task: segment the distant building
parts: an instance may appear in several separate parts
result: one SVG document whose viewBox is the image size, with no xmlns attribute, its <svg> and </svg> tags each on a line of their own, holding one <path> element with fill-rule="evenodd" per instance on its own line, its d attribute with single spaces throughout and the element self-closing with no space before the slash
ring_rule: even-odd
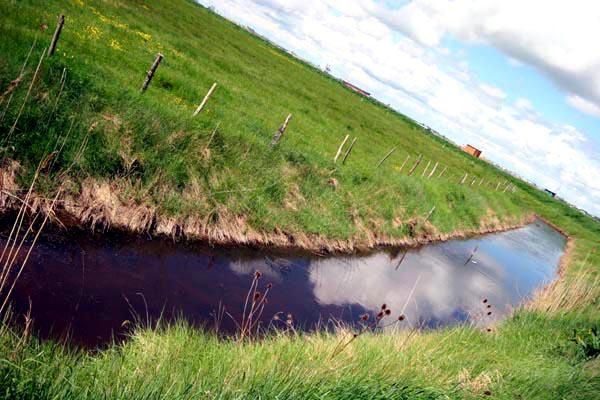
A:
<svg viewBox="0 0 600 400">
<path fill-rule="evenodd" d="M 469 154 L 477 158 L 479 158 L 482 152 L 482 151 L 469 144 L 465 145 L 467 146 L 462 147 L 463 150 Z"/>
<path fill-rule="evenodd" d="M 344 85 L 345 86 L 350 89 L 357 93 L 358 93 L 366 97 L 370 97 L 370 93 L 344 80 L 342 81 Z"/>
<path fill-rule="evenodd" d="M 544 191 L 552 197 L 554 197 L 552 198 L 556 197 L 556 192 L 551 191 L 548 189 L 544 189 Z"/>
</svg>

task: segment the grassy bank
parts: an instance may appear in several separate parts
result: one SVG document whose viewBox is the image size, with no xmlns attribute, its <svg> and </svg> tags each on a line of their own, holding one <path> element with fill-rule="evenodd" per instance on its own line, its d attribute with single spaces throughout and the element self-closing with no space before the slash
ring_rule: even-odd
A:
<svg viewBox="0 0 600 400">
<path fill-rule="evenodd" d="M 40 161 L 57 151 L 41 168 L 32 205 L 39 206 L 61 189 L 56 212 L 62 223 L 93 227 L 107 227 L 236 242 L 250 241 L 311 248 L 350 250 L 386 242 L 428 240 L 516 224 L 535 213 L 559 227 L 571 238 L 573 248 L 560 280 L 513 317 L 489 333 L 466 327 L 436 332 L 363 335 L 333 360 L 330 356 L 345 334 L 273 336 L 264 341 L 236 343 L 180 325 L 164 330 L 139 330 L 129 343 L 94 353 L 66 350 L 63 346 L 40 342 L 2 324 L 0 331 L 0 395 L 9 398 L 245 398 L 456 398 L 486 396 L 486 392 L 497 398 L 594 398 L 600 390 L 600 372 L 590 329 L 600 321 L 599 254 L 600 226 L 599 222 L 429 133 L 408 118 L 345 89 L 340 83 L 190 1 L 22 1 L 0 1 L 0 124 L 2 161 L 2 207 L 18 206 Z M 60 12 L 67 17 L 55 56 L 42 58 Z M 142 81 L 157 52 L 166 55 L 148 91 L 140 95 Z M 358 139 L 345 163 L 332 161 L 345 135 Z M 294 116 L 279 145 L 271 148 L 272 135 L 290 112 Z M 191 115 L 215 80 L 219 85 L 201 114 Z M 395 151 L 379 168 L 377 163 L 394 147 Z M 408 173 L 420 155 L 423 159 L 412 174 Z M 510 182 L 517 190 L 504 190 Z"/>
<path fill-rule="evenodd" d="M 153 228 L 167 234 L 175 230 L 189 234 L 214 231 L 235 240 L 245 237 L 293 239 L 297 245 L 316 240 L 345 240 L 367 245 L 395 238 L 407 238 L 479 228 L 483 224 L 512 224 L 534 211 L 523 208 L 518 193 L 503 190 L 510 179 L 500 171 L 459 151 L 454 145 L 428 133 L 411 120 L 343 88 L 340 83 L 190 1 L 140 3 L 130 2 L 74 1 L 45 3 L 27 1 L 3 4 L 0 76 L 0 87 L 6 88 L 18 75 L 32 43 L 38 38 L 22 79 L 0 125 L 1 131 L 11 131 L 42 51 L 49 42 L 58 13 L 66 14 L 66 23 L 55 56 L 44 59 L 26 106 L 5 146 L 5 156 L 20 161 L 26 174 L 70 132 L 66 144 L 50 172 L 44 188 L 49 190 L 59 183 L 52 177 L 75 161 L 65 193 L 71 212 L 83 224 L 120 226 L 139 231 Z M 166 55 L 149 89 L 143 95 L 138 92 L 147 70 L 159 51 Z M 358 139 L 345 164 L 332 160 L 346 134 Z M 294 116 L 280 144 L 271 149 L 271 138 L 289 112 Z M 191 115 L 214 81 L 219 85 L 203 111 L 196 118 Z M 377 164 L 392 148 L 398 148 L 378 169 Z M 411 176 L 406 176 L 420 155 L 423 159 Z M 60 91 L 63 69 L 67 69 L 64 90 Z M 427 178 L 437 162 L 435 174 Z M 40 23 L 50 26 L 41 32 Z M 424 221 L 432 207 L 436 210 Z M 466 173 L 465 184 L 458 185 Z M 81 143 L 87 144 L 80 154 Z"/>
<path fill-rule="evenodd" d="M 18 339 L 5 332 L 1 335 L 0 348 L 7 357 L 0 365 L 0 395 L 9 398 L 75 398 L 140 399 L 159 398 L 180 399 L 203 398 L 226 399 L 242 398 L 321 399 L 458 399 L 462 398 L 537 399 L 595 399 L 600 391 L 600 365 L 574 339 L 573 326 L 583 335 L 595 322 L 581 316 L 563 316 L 555 319 L 538 313 L 516 314 L 499 332 L 487 333 L 468 328 L 458 328 L 415 335 L 406 331 L 391 335 L 362 335 L 343 352 L 332 358 L 339 341 L 348 339 L 341 334 L 303 335 L 279 334 L 262 341 L 240 343 L 224 340 L 180 324 L 165 330 L 140 330 L 122 347 L 115 346 L 96 354 L 66 352 L 63 347 L 34 341 L 18 344 Z"/>
</svg>

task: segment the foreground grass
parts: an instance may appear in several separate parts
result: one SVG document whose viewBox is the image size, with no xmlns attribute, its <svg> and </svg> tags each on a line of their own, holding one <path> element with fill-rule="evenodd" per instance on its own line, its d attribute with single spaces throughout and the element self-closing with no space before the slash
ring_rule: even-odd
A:
<svg viewBox="0 0 600 400">
<path fill-rule="evenodd" d="M 520 313 L 494 333 L 487 333 L 468 328 L 458 328 L 426 333 L 369 334 L 361 336 L 336 357 L 330 357 L 340 342 L 348 339 L 343 333 L 311 335 L 275 334 L 263 340 L 241 343 L 217 338 L 181 323 L 165 329 L 136 331 L 128 343 L 93 354 L 66 350 L 61 346 L 32 340 L 18 344 L 19 339 L 5 329 L 0 336 L 0 396 L 7 398 L 87 398 L 91 399 L 208 398 L 222 399 L 239 398 L 323 399 L 334 398 L 357 399 L 433 399 L 490 397 L 504 399 L 595 399 L 600 391 L 600 363 L 587 357 L 572 339 L 571 327 L 587 330 L 595 323 L 583 317 L 557 316 L 553 318 L 537 313 Z"/>
</svg>

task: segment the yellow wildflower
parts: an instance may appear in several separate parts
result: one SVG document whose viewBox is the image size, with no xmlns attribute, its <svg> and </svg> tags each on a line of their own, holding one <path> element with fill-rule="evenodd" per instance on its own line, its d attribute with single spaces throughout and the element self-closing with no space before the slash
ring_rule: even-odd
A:
<svg viewBox="0 0 600 400">
<path fill-rule="evenodd" d="M 150 41 L 152 38 L 151 34 L 146 33 L 139 31 L 135 31 L 135 33 L 139 36 L 145 41 Z"/>
<path fill-rule="evenodd" d="M 111 39 L 110 43 L 110 47 L 114 49 L 119 51 L 123 51 L 123 49 L 121 45 L 117 40 L 113 39 Z"/>
<path fill-rule="evenodd" d="M 89 24 L 86 28 L 86 30 L 88 38 L 95 40 L 99 38 L 101 36 L 101 32 L 100 29 L 94 26 L 90 25 Z"/>
<path fill-rule="evenodd" d="M 184 57 L 184 54 L 173 48 L 169 49 L 169 54 L 172 54 L 178 57 Z"/>
</svg>

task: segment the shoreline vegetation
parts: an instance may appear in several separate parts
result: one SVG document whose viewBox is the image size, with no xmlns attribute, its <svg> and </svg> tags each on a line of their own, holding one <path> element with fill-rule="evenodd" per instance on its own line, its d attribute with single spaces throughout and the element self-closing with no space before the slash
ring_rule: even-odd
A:
<svg viewBox="0 0 600 400">
<path fill-rule="evenodd" d="M 0 210 L 20 213 L 15 226 L 35 236 L 46 222 L 97 231 L 123 230 L 223 244 L 258 244 L 333 253 L 359 251 L 382 245 L 413 245 L 520 226 L 538 216 L 568 237 L 568 246 L 560 262 L 559 277 L 490 331 L 463 326 L 436 331 L 370 332 L 362 335 L 346 330 L 310 334 L 278 332 L 261 339 L 227 340 L 182 322 L 158 328 L 135 324 L 129 341 L 90 352 L 35 337 L 35 320 L 0 309 L 0 397 L 26 399 L 65 398 L 229 398 L 368 399 L 550 398 L 593 399 L 600 391 L 599 328 L 600 314 L 600 225 L 599 221 L 481 159 L 474 158 L 402 114 L 347 89 L 336 79 L 189 0 L 128 1 L 66 0 L 51 2 L 25 0 L 0 4 L 0 187 Z M 1 258 L 3 279 L 25 266 L 13 264 L 22 246 L 17 239 Z M 65 15 L 52 55 L 48 50 L 60 14 Z M 0 302 L 7 300 L 7 291 L 0 288 Z M 139 86 L 151 75 L 150 81 L 142 93 Z"/>
<path fill-rule="evenodd" d="M 127 206 L 120 201 L 118 194 L 104 185 L 88 181 L 79 199 L 67 196 L 57 198 L 53 207 L 49 207 L 51 200 L 32 191 L 29 201 L 31 205 L 28 209 L 33 214 L 39 212 L 50 217 L 51 222 L 64 229 L 74 229 L 91 232 L 121 232 L 126 234 L 155 236 L 159 239 L 167 239 L 206 243 L 210 245 L 232 246 L 236 245 L 283 250 L 304 251 L 320 254 L 344 254 L 368 252 L 383 247 L 405 247 L 409 248 L 456 239 L 463 239 L 485 234 L 502 232 L 522 227 L 539 218 L 568 238 L 562 230 L 538 215 L 530 214 L 512 220 L 500 221 L 492 215 L 481 220 L 479 226 L 442 233 L 426 220 L 415 218 L 405 223 L 413 228 L 413 236 L 392 237 L 372 231 L 363 231 L 360 236 L 344 239 L 329 238 L 318 234 L 290 233 L 277 229 L 273 232 L 261 232 L 248 227 L 240 217 L 233 217 L 230 222 L 221 220 L 219 225 L 206 224 L 200 219 L 179 221 L 175 218 L 161 216 L 144 205 L 137 207 Z M 13 160 L 8 168 L 0 168 L 0 213 L 5 215 L 19 210 L 23 204 L 18 194 L 25 191 L 15 185 L 18 166 Z"/>
</svg>

